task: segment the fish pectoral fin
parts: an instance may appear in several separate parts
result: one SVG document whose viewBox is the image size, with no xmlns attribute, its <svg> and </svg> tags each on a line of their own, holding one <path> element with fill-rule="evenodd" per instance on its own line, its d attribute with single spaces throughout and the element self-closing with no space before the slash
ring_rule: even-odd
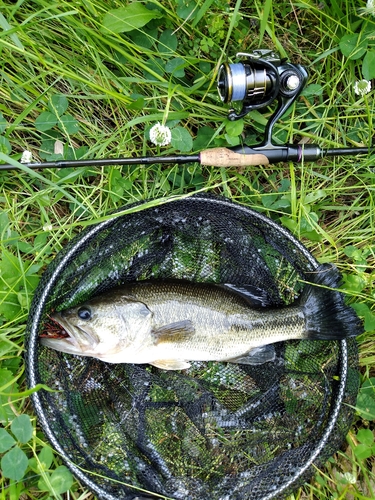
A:
<svg viewBox="0 0 375 500">
<path fill-rule="evenodd" d="M 232 363 L 246 364 L 249 365 L 258 365 L 262 364 L 266 362 L 274 361 L 276 354 L 275 349 L 273 345 L 265 345 L 254 348 L 245 354 L 231 359 L 225 360 Z"/>
<path fill-rule="evenodd" d="M 158 328 L 153 331 L 154 336 L 156 345 L 165 342 L 177 342 L 182 341 L 191 336 L 195 331 L 194 325 L 191 320 L 183 320 L 177 322 L 168 324 Z"/>
<path fill-rule="evenodd" d="M 166 370 L 180 370 L 189 368 L 191 366 L 188 362 L 181 360 L 156 360 L 150 363 L 150 364 L 158 368 L 159 368 Z"/>
</svg>

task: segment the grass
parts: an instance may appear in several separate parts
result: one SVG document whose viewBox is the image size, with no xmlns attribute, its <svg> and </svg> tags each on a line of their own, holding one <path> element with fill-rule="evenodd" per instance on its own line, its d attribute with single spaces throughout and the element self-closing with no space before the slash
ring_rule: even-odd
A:
<svg viewBox="0 0 375 500">
<path fill-rule="evenodd" d="M 251 143 L 258 141 L 270 112 L 253 112 L 234 126 L 226 118 L 227 109 L 217 98 L 215 79 L 219 63 L 237 53 L 268 46 L 309 70 L 309 85 L 291 112 L 276 126 L 277 141 L 317 143 L 323 148 L 370 145 L 374 134 L 373 118 L 375 105 L 373 93 L 358 97 L 353 90 L 355 81 L 373 75 L 369 62 L 373 61 L 375 17 L 358 15 L 358 8 L 366 6 L 363 1 L 332 2 L 330 7 L 307 0 L 298 2 L 262 1 L 230 3 L 223 0 L 147 2 L 156 16 L 147 24 L 127 33 L 111 33 L 102 29 L 106 12 L 124 6 L 125 2 L 99 0 L 14 2 L 3 0 L 0 17 L 0 154 L 4 162 L 9 157 L 19 160 L 24 149 L 32 151 L 35 159 L 54 159 L 56 141 L 60 141 L 66 158 L 96 158 L 196 152 L 207 147 L 238 144 L 241 132 L 245 130 Z M 0 335 L 2 420 L 5 425 L 21 414 L 31 415 L 33 437 L 20 447 L 33 459 L 26 476 L 10 482 L 1 478 L 1 498 L 58 498 L 67 491 L 70 498 L 90 498 L 90 493 L 62 474 L 67 489 L 58 490 L 48 470 L 60 465 L 57 456 L 50 458 L 45 438 L 41 434 L 26 395 L 22 360 L 24 327 L 35 287 L 43 270 L 56 254 L 83 226 L 102 220 L 112 210 L 138 200 L 156 199 L 155 203 L 201 191 L 218 193 L 263 212 L 288 227 L 305 244 L 320 262 L 334 262 L 343 274 L 345 289 L 365 321 L 366 333 L 359 339 L 361 379 L 364 390 L 374 377 L 375 346 L 372 337 L 375 324 L 375 193 L 374 156 L 326 159 L 310 164 L 283 164 L 240 171 L 196 166 L 111 167 L 34 171 L 0 172 Z M 359 500 L 375 497 L 373 440 L 360 433 L 375 428 L 374 393 L 370 392 L 367 400 L 359 399 L 356 417 L 345 445 L 316 477 L 289 499 L 353 498 Z M 192 141 L 173 141 L 172 146 L 159 149 L 148 141 L 148 129 L 159 120 L 173 128 L 184 127 Z M 46 467 L 38 467 L 41 449 L 48 458 Z M 50 127 L 47 118 L 56 120 Z"/>
</svg>

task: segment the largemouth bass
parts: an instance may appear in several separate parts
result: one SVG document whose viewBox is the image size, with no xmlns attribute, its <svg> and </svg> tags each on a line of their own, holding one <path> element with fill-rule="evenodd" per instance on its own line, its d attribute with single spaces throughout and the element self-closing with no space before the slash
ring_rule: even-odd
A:
<svg viewBox="0 0 375 500">
<path fill-rule="evenodd" d="M 293 339 L 304 339 L 331 340 L 344 338 L 362 333 L 361 323 L 353 309 L 345 305 L 342 293 L 328 288 L 337 288 L 341 277 L 335 267 L 322 265 L 311 276 L 311 283 L 305 286 L 300 297 L 293 305 L 277 308 L 257 307 L 242 294 L 228 287 L 201 283 L 152 281 L 131 283 L 98 296 L 79 306 L 54 314 L 51 318 L 60 325 L 67 334 L 61 338 L 42 338 L 41 342 L 47 346 L 63 352 L 98 358 L 109 363 L 147 363 L 168 370 L 187 369 L 192 361 L 223 361 L 250 364 L 260 364 L 274 359 L 275 353 L 273 343 Z"/>
</svg>

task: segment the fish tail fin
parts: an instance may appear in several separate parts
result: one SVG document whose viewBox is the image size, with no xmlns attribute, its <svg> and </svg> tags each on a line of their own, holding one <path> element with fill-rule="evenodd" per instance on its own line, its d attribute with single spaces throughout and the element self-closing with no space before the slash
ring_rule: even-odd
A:
<svg viewBox="0 0 375 500">
<path fill-rule="evenodd" d="M 306 337 L 310 339 L 325 340 L 338 340 L 350 337 L 355 337 L 363 332 L 363 327 L 361 322 L 353 308 L 345 304 L 344 295 L 339 290 L 332 290 L 332 288 L 337 289 L 341 283 L 341 276 L 336 267 L 330 264 L 323 264 L 318 267 L 313 274 L 313 277 L 309 280 L 312 284 L 306 285 L 300 298 L 300 305 L 303 310 L 306 323 L 305 322 Z"/>
</svg>

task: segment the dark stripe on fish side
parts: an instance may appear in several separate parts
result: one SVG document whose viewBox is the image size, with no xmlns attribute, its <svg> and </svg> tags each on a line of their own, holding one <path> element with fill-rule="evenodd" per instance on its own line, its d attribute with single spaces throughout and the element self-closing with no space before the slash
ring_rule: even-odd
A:
<svg viewBox="0 0 375 500">
<path fill-rule="evenodd" d="M 275 342 L 274 337 L 281 337 L 285 340 L 298 338 L 295 333 L 297 329 L 301 331 L 300 338 L 307 338 L 307 333 L 305 333 L 305 320 L 303 308 L 294 305 L 281 308 L 275 308 L 263 311 L 264 316 L 246 323 L 233 322 L 231 326 L 231 331 L 236 331 L 240 332 L 245 331 L 251 333 L 251 331 L 258 330 L 264 333 L 264 344 Z"/>
</svg>

